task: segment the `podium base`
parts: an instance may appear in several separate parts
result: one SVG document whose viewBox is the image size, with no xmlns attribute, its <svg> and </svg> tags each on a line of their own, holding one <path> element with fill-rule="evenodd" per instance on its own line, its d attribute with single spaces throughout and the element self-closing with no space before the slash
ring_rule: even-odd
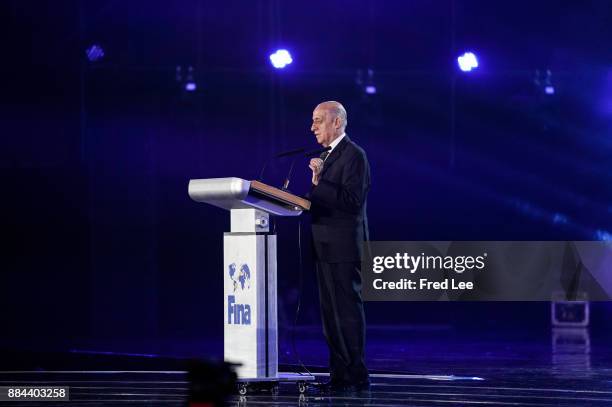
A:
<svg viewBox="0 0 612 407">
<path fill-rule="evenodd" d="M 278 394 L 278 387 L 280 383 L 296 383 L 297 389 L 300 394 L 304 394 L 306 392 L 308 383 L 315 380 L 315 376 L 307 374 L 289 373 L 281 372 L 275 377 L 243 378 L 239 378 L 237 381 L 237 387 L 238 393 L 242 396 L 246 395 L 250 392 L 270 392 L 274 394 Z"/>
</svg>

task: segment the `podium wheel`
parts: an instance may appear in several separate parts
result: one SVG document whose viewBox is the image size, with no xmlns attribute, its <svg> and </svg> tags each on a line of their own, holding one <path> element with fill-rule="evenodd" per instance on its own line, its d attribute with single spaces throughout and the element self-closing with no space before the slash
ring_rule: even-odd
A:
<svg viewBox="0 0 612 407">
<path fill-rule="evenodd" d="M 297 385 L 298 390 L 300 394 L 302 394 L 306 392 L 307 386 L 305 382 L 298 382 Z"/>
</svg>

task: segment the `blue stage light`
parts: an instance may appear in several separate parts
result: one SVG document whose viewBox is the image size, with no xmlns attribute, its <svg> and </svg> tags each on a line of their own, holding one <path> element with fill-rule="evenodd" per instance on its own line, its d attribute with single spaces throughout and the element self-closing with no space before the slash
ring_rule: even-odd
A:
<svg viewBox="0 0 612 407">
<path fill-rule="evenodd" d="M 556 88 L 553 84 L 552 77 L 552 73 L 550 69 L 542 70 L 537 69 L 535 73 L 533 81 L 539 92 L 541 92 L 548 96 L 553 96 L 556 92 Z"/>
<path fill-rule="evenodd" d="M 568 222 L 568 217 L 560 213 L 556 213 L 553 215 L 552 222 L 555 224 L 567 224 Z"/>
<path fill-rule="evenodd" d="M 365 93 L 368 94 L 376 94 L 377 92 L 377 90 L 375 86 L 373 85 L 369 85 L 365 87 Z"/>
<path fill-rule="evenodd" d="M 457 58 L 458 65 L 461 71 L 465 72 L 469 72 L 478 67 L 478 60 L 475 54 L 471 52 L 467 52 Z"/>
<path fill-rule="evenodd" d="M 87 48 L 86 51 L 86 55 L 89 61 L 91 62 L 95 62 L 103 58 L 105 54 L 103 49 L 100 45 L 94 44 Z"/>
<path fill-rule="evenodd" d="M 269 56 L 270 60 L 274 68 L 279 69 L 285 68 L 285 67 L 293 62 L 291 55 L 288 50 L 284 49 L 279 49 L 274 53 Z"/>
<path fill-rule="evenodd" d="M 594 239 L 600 241 L 605 241 L 609 242 L 612 241 L 612 234 L 608 231 L 600 229 L 599 229 L 595 231 L 594 235 Z"/>
<path fill-rule="evenodd" d="M 189 92 L 193 92 L 196 91 L 197 87 L 196 82 L 194 76 L 194 70 L 193 66 L 188 66 L 186 78 L 184 86 L 185 91 Z"/>
</svg>

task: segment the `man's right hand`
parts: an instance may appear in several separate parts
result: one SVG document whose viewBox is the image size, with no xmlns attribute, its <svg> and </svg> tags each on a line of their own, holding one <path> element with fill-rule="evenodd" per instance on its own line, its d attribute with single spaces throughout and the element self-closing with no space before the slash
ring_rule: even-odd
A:
<svg viewBox="0 0 612 407">
<path fill-rule="evenodd" d="M 314 185 L 318 185 L 318 184 L 321 174 L 323 167 L 323 160 L 319 158 L 312 158 L 309 163 L 309 167 L 312 171 L 312 182 Z"/>
</svg>

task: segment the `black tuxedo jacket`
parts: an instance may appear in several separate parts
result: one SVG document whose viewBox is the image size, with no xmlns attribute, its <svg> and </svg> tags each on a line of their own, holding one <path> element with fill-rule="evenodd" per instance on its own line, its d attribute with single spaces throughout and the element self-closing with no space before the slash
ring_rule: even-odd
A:
<svg viewBox="0 0 612 407">
<path fill-rule="evenodd" d="M 370 188 L 370 170 L 365 152 L 346 136 L 332 151 L 325 161 L 320 180 L 317 186 L 313 186 L 309 196 L 312 203 L 311 208 L 313 247 L 317 260 L 331 263 L 361 261 L 363 241 L 368 239 L 366 208 L 367 195 Z"/>
</svg>

